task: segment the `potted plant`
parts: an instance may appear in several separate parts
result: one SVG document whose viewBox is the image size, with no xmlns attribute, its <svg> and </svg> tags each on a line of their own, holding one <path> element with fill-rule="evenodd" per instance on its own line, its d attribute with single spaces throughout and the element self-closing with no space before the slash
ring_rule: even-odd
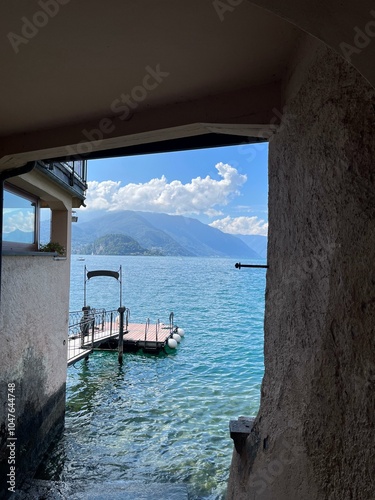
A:
<svg viewBox="0 0 375 500">
<path fill-rule="evenodd" d="M 39 251 L 44 252 L 56 253 L 61 256 L 65 255 L 65 249 L 62 245 L 57 242 L 48 242 L 50 243 L 40 245 Z"/>
</svg>

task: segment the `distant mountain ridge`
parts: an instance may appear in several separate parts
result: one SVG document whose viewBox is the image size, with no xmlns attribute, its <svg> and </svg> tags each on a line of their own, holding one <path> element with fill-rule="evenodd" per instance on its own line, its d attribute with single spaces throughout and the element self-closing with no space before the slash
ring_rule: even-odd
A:
<svg viewBox="0 0 375 500">
<path fill-rule="evenodd" d="M 3 241 L 15 242 L 24 243 L 30 243 L 33 241 L 34 237 L 34 233 L 33 231 L 29 232 L 22 231 L 22 230 L 17 229 L 13 231 L 8 233 L 3 233 Z"/>
<path fill-rule="evenodd" d="M 160 252 L 142 248 L 137 241 L 130 237 L 123 234 L 109 234 L 96 239 L 93 243 L 87 244 L 83 249 L 83 254 L 108 255 L 160 255 Z"/>
<path fill-rule="evenodd" d="M 195 219 L 181 216 L 175 216 L 159 213 L 139 212 L 126 210 L 119 212 L 108 212 L 82 222 L 74 223 L 72 230 L 72 249 L 74 253 L 83 253 L 88 251 L 87 246 L 99 238 L 110 235 L 125 235 L 135 240 L 142 248 L 156 254 L 180 256 L 225 257 L 256 259 L 264 258 L 260 254 L 250 247 L 245 241 L 233 235 L 224 233 Z"/>
<path fill-rule="evenodd" d="M 258 235 L 243 235 L 239 234 L 238 237 L 239 238 L 243 241 L 251 248 L 255 251 L 263 258 L 267 258 L 267 240 L 268 240 L 266 236 Z"/>
<path fill-rule="evenodd" d="M 91 220 L 80 224 L 79 222 L 73 225 L 72 236 L 72 249 L 77 253 L 82 251 L 82 244 L 92 243 L 96 239 L 111 234 L 124 234 L 136 240 L 141 247 L 150 250 L 158 251 L 165 255 L 193 256 L 191 253 L 180 245 L 171 237 L 163 231 L 155 227 L 145 219 L 139 213 L 131 211 L 120 211 L 122 212 L 107 213 Z"/>
</svg>

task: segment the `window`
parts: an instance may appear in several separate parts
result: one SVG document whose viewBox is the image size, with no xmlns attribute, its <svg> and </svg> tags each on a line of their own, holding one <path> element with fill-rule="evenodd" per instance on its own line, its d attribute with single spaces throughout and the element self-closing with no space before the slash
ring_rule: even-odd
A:
<svg viewBox="0 0 375 500">
<path fill-rule="evenodd" d="M 45 245 L 51 241 L 51 236 L 52 214 L 52 210 L 48 207 L 40 206 L 39 213 L 39 243 Z"/>
<path fill-rule="evenodd" d="M 37 250 L 38 246 L 38 198 L 27 193 L 12 187 L 7 184 L 4 189 L 3 220 L 3 249 L 28 250 Z"/>
</svg>

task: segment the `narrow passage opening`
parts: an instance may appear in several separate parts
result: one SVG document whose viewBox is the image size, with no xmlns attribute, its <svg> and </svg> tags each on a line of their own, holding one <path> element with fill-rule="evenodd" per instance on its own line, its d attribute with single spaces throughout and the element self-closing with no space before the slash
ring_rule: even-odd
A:
<svg viewBox="0 0 375 500">
<path fill-rule="evenodd" d="M 263 369 L 263 336 L 265 269 L 235 269 L 235 262 L 266 264 L 268 216 L 267 209 L 268 185 L 267 172 L 268 144 L 247 145 L 89 161 L 88 176 L 87 208 L 75 211 L 79 221 L 73 224 L 70 309 L 79 311 L 83 304 L 83 269 L 123 269 L 123 305 L 130 310 L 130 322 L 166 321 L 173 310 L 175 323 L 186 331 L 176 350 L 153 355 L 141 351 L 125 353 L 123 365 L 118 365 L 116 353 L 104 350 L 96 352 L 68 369 L 66 428 L 64 436 L 40 471 L 40 476 L 80 483 L 81 488 L 100 482 L 133 481 L 145 484 L 153 483 L 180 484 L 188 488 L 189 498 L 224 498 L 233 444 L 228 433 L 228 421 L 242 415 L 253 416 L 258 410 Z M 118 288 L 108 283 L 108 277 L 99 277 L 88 289 L 88 304 L 95 309 L 112 309 L 118 305 Z"/>
</svg>

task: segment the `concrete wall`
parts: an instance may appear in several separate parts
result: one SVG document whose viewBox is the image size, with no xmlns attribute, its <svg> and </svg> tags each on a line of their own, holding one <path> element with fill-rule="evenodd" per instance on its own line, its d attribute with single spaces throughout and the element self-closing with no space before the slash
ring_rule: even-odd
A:
<svg viewBox="0 0 375 500">
<path fill-rule="evenodd" d="M 41 256 L 3 256 L 2 308 L 4 312 L 0 318 L 0 329 L 2 337 L 0 355 L 1 376 L 0 387 L 0 399 L 7 402 L 7 383 L 16 383 L 15 397 L 16 433 L 18 447 L 16 456 L 17 472 L 17 485 L 19 485 L 23 474 L 34 471 L 38 465 L 40 458 L 55 435 L 62 428 L 65 405 L 66 349 L 68 318 L 67 314 L 69 301 L 69 260 L 55 261 L 52 257 L 41 254 Z M 4 424 L 7 419 L 6 406 L 0 406 L 0 465 L 1 485 L 10 468 L 6 460 L 10 452 L 5 447 L 6 432 Z"/>
<path fill-rule="evenodd" d="M 70 278 L 71 211 L 72 199 L 68 193 L 40 172 L 32 172 L 23 176 L 10 179 L 14 184 L 37 196 L 52 209 L 52 222 L 51 237 L 53 241 L 57 241 L 66 248 L 67 257 L 62 259 L 43 253 L 35 255 L 2 255 L 2 264 L 0 331 L 1 335 L 0 354 L 0 401 L 8 402 L 8 383 L 15 384 L 15 406 L 17 447 L 16 452 L 16 487 L 20 486 L 23 478 L 34 473 L 44 453 L 63 426 L 65 409 L 65 391 L 67 364 L 67 344 Z M 8 487 L 6 483 L 7 475 L 10 471 L 9 456 L 9 428 L 8 405 L 3 403 L 0 407 L 0 498 L 6 497 Z"/>
<path fill-rule="evenodd" d="M 40 458 L 55 435 L 62 428 L 65 406 L 65 394 L 68 314 L 69 294 L 69 260 L 55 261 L 53 257 L 41 254 L 40 256 L 3 256 L 2 302 L 2 313 L 0 317 L 1 344 L 0 355 L 1 376 L 0 383 L 0 401 L 7 402 L 8 383 L 15 383 L 15 406 L 17 447 L 16 458 L 16 482 L 19 487 L 23 475 L 34 471 L 38 465 Z M 6 447 L 6 440 L 7 405 L 0 405 L 0 485 L 0 491 L 4 488 L 6 475 L 9 471 L 8 457 L 10 452 Z"/>
<path fill-rule="evenodd" d="M 375 498 L 375 183 L 375 92 L 359 74 L 343 60 L 316 42 L 304 46 L 304 65 L 297 61 L 286 88 L 287 104 L 281 129 L 270 145 L 269 184 L 269 236 L 265 326 L 265 375 L 262 386 L 261 406 L 252 431 L 241 454 L 234 450 L 227 498 L 235 500 L 247 499 L 288 500 L 369 500 Z"/>
</svg>

